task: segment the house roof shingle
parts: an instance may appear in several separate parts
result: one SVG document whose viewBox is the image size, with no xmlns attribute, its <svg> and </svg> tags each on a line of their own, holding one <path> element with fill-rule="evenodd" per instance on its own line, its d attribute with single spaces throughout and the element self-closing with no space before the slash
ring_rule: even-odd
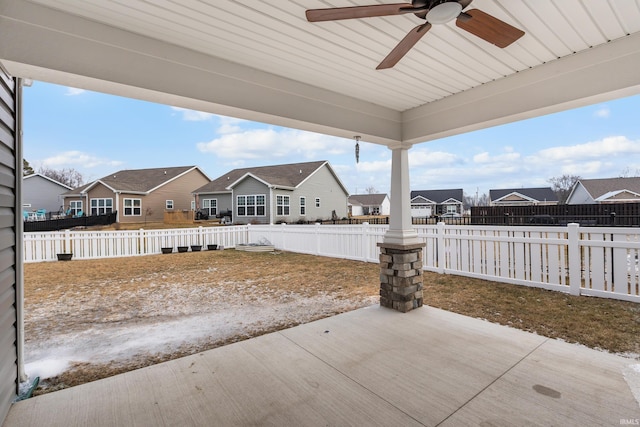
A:
<svg viewBox="0 0 640 427">
<path fill-rule="evenodd" d="M 581 179 L 578 181 L 587 191 L 591 195 L 594 200 L 608 193 L 621 190 L 628 190 L 636 193 L 640 193 L 640 177 L 631 177 L 629 178 L 615 178 L 593 179 Z"/>
<path fill-rule="evenodd" d="M 148 169 L 122 170 L 106 176 L 65 193 L 65 195 L 75 194 L 79 194 L 98 183 L 99 182 L 111 188 L 115 191 L 142 193 L 147 193 L 169 181 L 192 169 L 197 168 L 197 166 L 181 166 L 179 167 L 153 168 Z"/>
<path fill-rule="evenodd" d="M 387 195 L 388 194 L 382 194 L 361 194 L 353 195 L 349 196 L 348 201 L 350 204 L 366 206 L 378 206 L 382 204 Z"/>
<path fill-rule="evenodd" d="M 551 187 L 539 187 L 535 188 L 522 188 L 500 189 L 491 189 L 489 193 L 491 202 L 493 202 L 511 194 L 516 193 L 532 199 L 538 201 L 557 202 L 558 200 L 556 193 L 554 193 Z"/>
<path fill-rule="evenodd" d="M 428 200 L 430 200 L 438 204 L 440 204 L 450 199 L 454 199 L 460 202 L 463 202 L 463 189 L 441 189 L 437 190 L 421 190 L 411 191 L 410 199 L 414 199 L 416 197 L 420 196 Z"/>
<path fill-rule="evenodd" d="M 222 175 L 216 179 L 193 191 L 194 194 L 217 193 L 225 193 L 230 192 L 228 187 L 233 184 L 246 175 L 250 174 L 270 185 L 277 187 L 294 188 L 299 185 L 322 166 L 329 163 L 326 161 L 309 162 L 244 168 L 232 170 Z"/>
</svg>

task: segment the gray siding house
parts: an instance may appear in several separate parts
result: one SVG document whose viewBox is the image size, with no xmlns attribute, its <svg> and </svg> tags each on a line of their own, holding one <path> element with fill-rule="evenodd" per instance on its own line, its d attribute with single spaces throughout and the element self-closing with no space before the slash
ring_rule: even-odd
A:
<svg viewBox="0 0 640 427">
<path fill-rule="evenodd" d="M 463 189 L 440 189 L 438 190 L 421 190 L 411 191 L 411 211 L 412 217 L 428 217 L 442 215 L 448 213 L 463 214 Z"/>
<path fill-rule="evenodd" d="M 236 169 L 229 172 L 193 191 L 196 207 L 210 216 L 229 216 L 234 223 L 242 224 L 251 223 L 269 223 L 325 220 L 334 217 L 342 218 L 347 216 L 347 205 L 348 191 L 327 161 L 311 162 Z"/>
<path fill-rule="evenodd" d="M 632 177 L 628 178 L 583 179 L 576 181 L 569 195 L 566 204 L 572 204 L 621 203 L 631 203 L 640 202 L 640 177 Z"/>
<path fill-rule="evenodd" d="M 24 210 L 32 210 L 45 209 L 48 213 L 53 212 L 58 212 L 65 203 L 61 195 L 66 192 L 72 189 L 72 188 L 44 175 L 38 173 L 24 176 L 22 186 L 22 205 Z"/>
</svg>

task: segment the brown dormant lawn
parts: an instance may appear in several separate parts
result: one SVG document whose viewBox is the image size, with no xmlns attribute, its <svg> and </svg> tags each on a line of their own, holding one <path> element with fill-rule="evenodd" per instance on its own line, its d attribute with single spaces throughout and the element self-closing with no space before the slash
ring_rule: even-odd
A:
<svg viewBox="0 0 640 427">
<path fill-rule="evenodd" d="M 80 384 L 156 363 L 378 303 L 379 267 L 375 264 L 283 252 L 257 253 L 223 250 L 112 259 L 25 264 L 25 349 L 28 374 L 42 376 L 41 386 L 36 394 Z M 425 272 L 425 304 L 535 333 L 637 358 L 640 351 L 640 304 L 585 297 L 575 297 L 555 292 L 460 277 Z"/>
</svg>

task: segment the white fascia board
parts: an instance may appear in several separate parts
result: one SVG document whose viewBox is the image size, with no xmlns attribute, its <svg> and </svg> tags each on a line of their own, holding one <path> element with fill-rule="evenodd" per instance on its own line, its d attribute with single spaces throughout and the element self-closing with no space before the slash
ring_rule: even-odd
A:
<svg viewBox="0 0 640 427">
<path fill-rule="evenodd" d="M 518 192 L 511 192 L 495 200 L 494 202 L 501 202 L 502 200 L 511 196 L 516 196 L 521 198 L 525 200 L 522 201 L 539 201 L 535 199 Z M 514 202 L 512 201 L 507 201 L 510 202 Z M 515 201 L 518 202 L 520 201 Z"/>
<path fill-rule="evenodd" d="M 437 204 L 435 201 L 428 199 L 422 196 L 417 196 L 412 199 L 411 198 L 411 203 L 422 203 L 433 204 Z"/>
<path fill-rule="evenodd" d="M 235 185 L 236 185 L 247 178 L 250 177 L 258 181 L 269 188 L 274 188 L 274 186 L 266 181 L 258 177 L 252 173 L 251 172 L 247 172 L 235 181 L 230 184 L 230 185 L 226 187 L 227 189 L 232 190 Z"/>
<path fill-rule="evenodd" d="M 403 117 L 403 143 L 414 144 L 508 123 L 640 93 L 640 32 L 630 35 L 518 73 L 404 112 Z"/>
<path fill-rule="evenodd" d="M 100 180 L 96 180 L 87 186 L 84 190 L 79 193 L 82 195 L 84 195 L 88 193 L 90 189 L 94 188 L 97 184 L 101 184 L 107 188 L 115 193 L 119 192 L 118 191 L 112 187 Z"/>
<path fill-rule="evenodd" d="M 442 202 L 441 204 L 453 203 L 460 204 L 463 202 L 454 198 L 449 198 Z"/>
<path fill-rule="evenodd" d="M 35 177 L 40 177 L 49 181 L 53 183 L 68 189 L 69 190 L 73 190 L 73 187 L 71 187 L 40 173 L 32 173 L 34 174 L 27 175 L 23 177 L 23 181 L 24 180 Z"/>
<path fill-rule="evenodd" d="M 322 88 L 306 84 L 157 40 L 22 0 L 3 2 L 0 8 L 0 41 L 13 40 L 17 42 L 0 42 L 0 61 L 12 75 L 135 98 L 180 107 L 294 128 L 352 139 L 354 135 L 361 135 L 363 141 L 385 145 L 394 144 L 400 141 L 402 136 L 401 112 Z M 113 64 L 135 64 L 135 73 L 128 67 Z"/>
</svg>

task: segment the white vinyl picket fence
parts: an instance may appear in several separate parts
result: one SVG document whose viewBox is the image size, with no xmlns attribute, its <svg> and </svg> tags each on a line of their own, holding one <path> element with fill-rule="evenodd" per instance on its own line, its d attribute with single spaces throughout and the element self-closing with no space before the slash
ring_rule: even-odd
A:
<svg viewBox="0 0 640 427">
<path fill-rule="evenodd" d="M 638 261 L 640 257 L 640 229 L 580 227 L 575 223 L 564 227 L 540 227 L 462 226 L 441 224 L 415 226 L 419 236 L 424 241 L 423 268 L 428 271 L 473 277 L 495 281 L 537 287 L 580 295 L 586 295 L 640 302 L 640 278 Z M 77 231 L 24 233 L 24 261 L 29 262 L 56 260 L 57 253 L 73 252 L 73 259 L 88 259 L 157 254 L 165 247 L 217 244 L 229 248 L 248 243 L 268 243 L 281 250 L 377 263 L 379 258 L 378 243 L 383 241 L 388 225 L 257 225 L 156 230 L 116 231 Z"/>
</svg>

